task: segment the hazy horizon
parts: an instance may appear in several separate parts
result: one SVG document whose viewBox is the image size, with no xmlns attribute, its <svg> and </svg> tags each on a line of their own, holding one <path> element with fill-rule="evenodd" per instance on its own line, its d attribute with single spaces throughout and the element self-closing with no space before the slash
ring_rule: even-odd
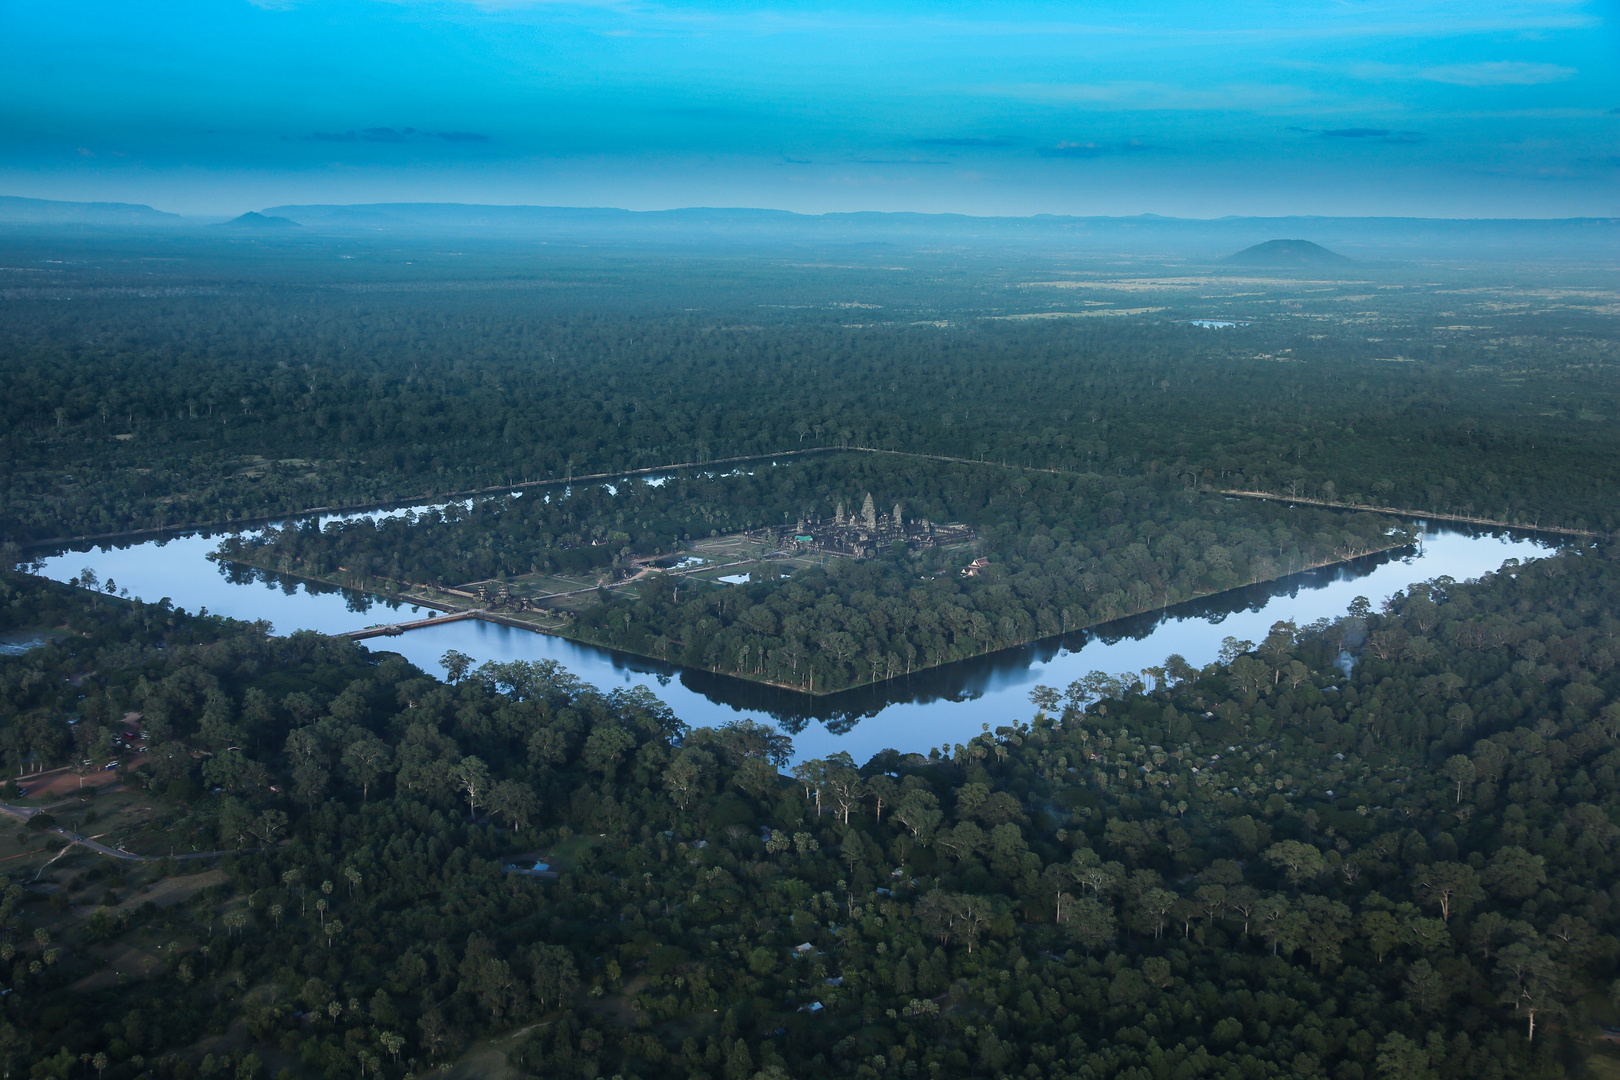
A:
<svg viewBox="0 0 1620 1080">
<path fill-rule="evenodd" d="M 993 216 L 1032 215 L 1569 217 L 1620 215 L 1616 35 L 1607 7 L 1588 0 L 1559 3 L 1488 0 L 1465 11 L 1440 3 L 1198 6 L 1110 3 L 1077 14 L 1053 3 L 754 7 L 734 4 L 274 2 L 121 4 L 76 0 L 0 11 L 0 85 L 10 105 L 0 122 L 0 191 L 24 197 L 142 203 L 181 214 L 226 216 L 283 204 L 425 202 L 626 208 L 765 207 L 801 212 L 911 211 Z"/>
<path fill-rule="evenodd" d="M 1398 214 L 1269 213 L 1205 215 L 1172 215 L 1146 211 L 1135 214 L 1061 214 L 1043 210 L 1026 213 L 975 213 L 947 210 L 889 210 L 861 209 L 797 210 L 781 206 L 759 205 L 680 204 L 633 207 L 609 204 L 557 204 L 510 202 L 480 202 L 454 199 L 434 200 L 349 201 L 268 203 L 214 212 L 175 210 L 168 206 L 115 197 L 77 199 L 53 198 L 0 190 L 0 198 L 66 205 L 145 208 L 190 222 L 227 221 L 250 214 L 273 214 L 305 208 L 358 209 L 373 207 L 431 207 L 479 209 L 554 211 L 648 215 L 698 212 L 783 214 L 806 218 L 864 215 L 914 215 L 926 217 L 964 217 L 991 220 L 1027 220 L 1041 218 L 1119 220 L 1151 218 L 1207 225 L 1224 221 L 1401 220 L 1463 223 L 1525 221 L 1612 220 L 1620 214 L 1527 214 L 1490 216 L 1457 214 Z"/>
</svg>

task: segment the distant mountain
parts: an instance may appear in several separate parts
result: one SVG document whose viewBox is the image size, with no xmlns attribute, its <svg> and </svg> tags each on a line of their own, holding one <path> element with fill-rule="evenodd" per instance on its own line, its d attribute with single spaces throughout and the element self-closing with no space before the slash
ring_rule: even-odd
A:
<svg viewBox="0 0 1620 1080">
<path fill-rule="evenodd" d="M 1252 246 L 1229 257 L 1226 261 L 1232 264 L 1279 267 L 1306 267 L 1347 265 L 1353 260 L 1307 240 L 1276 239 Z"/>
<path fill-rule="evenodd" d="M 250 211 L 226 222 L 216 223 L 215 228 L 277 230 L 303 227 L 298 222 L 282 216 L 273 216 Z"/>
<path fill-rule="evenodd" d="M 879 250 L 988 249 L 1085 253 L 1185 260 L 1197 265 L 1242 265 L 1325 270 L 1337 266 L 1362 272 L 1384 261 L 1538 259 L 1611 263 L 1620 257 L 1620 218 L 1512 219 L 1453 219 L 1373 217 L 1233 217 L 1194 219 L 1147 214 L 1117 217 L 1050 215 L 1000 217 L 908 212 L 853 212 L 806 214 L 776 209 L 705 207 L 636 211 L 615 208 L 437 203 L 312 204 L 269 207 L 217 225 L 135 204 L 66 202 L 0 196 L 0 227 L 181 227 L 215 236 L 248 235 L 296 238 L 455 237 L 504 244 L 562 243 L 650 249 L 845 250 L 871 255 Z M 1267 236 L 1315 236 L 1321 241 L 1275 240 L 1229 255 L 1240 245 Z"/>
<path fill-rule="evenodd" d="M 638 211 L 613 208 L 441 203 L 378 203 L 351 205 L 315 204 L 268 207 L 261 213 L 292 218 L 314 232 L 349 235 L 441 235 L 524 243 L 545 242 L 621 245 L 895 248 L 995 245 L 1014 249 L 1087 251 L 1179 258 L 1230 265 L 1248 257 L 1247 251 L 1227 262 L 1232 249 L 1258 235 L 1315 235 L 1339 250 L 1353 252 L 1356 263 L 1310 241 L 1274 241 L 1251 251 L 1291 245 L 1321 253 L 1316 261 L 1270 261 L 1250 265 L 1329 267 L 1392 260 L 1532 258 L 1610 260 L 1620 255 L 1620 219 L 1440 219 L 1376 217 L 1237 217 L 1190 219 L 1147 214 L 1121 217 L 1046 215 L 999 217 L 907 212 L 845 212 L 806 214 L 771 209 L 707 207 Z"/>
<path fill-rule="evenodd" d="M 0 223 L 55 225 L 178 225 L 182 220 L 181 215 L 159 211 L 147 205 L 109 202 L 73 202 L 6 196 L 0 196 Z"/>
<path fill-rule="evenodd" d="M 514 229 L 530 233 L 679 232 L 724 232 L 755 231 L 764 226 L 791 229 L 819 229 L 835 219 L 860 215 L 805 215 L 783 210 L 740 208 L 687 208 L 653 211 L 635 211 L 606 207 L 569 207 L 443 203 L 401 203 L 346 205 L 293 205 L 267 208 L 263 213 L 289 215 L 313 227 L 398 230 L 411 229 L 509 233 Z M 958 215 L 911 215 L 873 214 L 874 219 L 916 218 L 967 221 L 1002 220 L 965 218 Z"/>
</svg>

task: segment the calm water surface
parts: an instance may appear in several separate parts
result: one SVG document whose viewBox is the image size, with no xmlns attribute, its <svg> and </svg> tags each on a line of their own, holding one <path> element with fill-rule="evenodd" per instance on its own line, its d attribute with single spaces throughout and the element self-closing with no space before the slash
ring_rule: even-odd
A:
<svg viewBox="0 0 1620 1080">
<path fill-rule="evenodd" d="M 842 749 L 861 762 L 886 746 L 913 752 L 965 740 L 981 730 L 1029 717 L 1028 692 L 1039 683 L 1060 688 L 1091 671 L 1136 672 L 1178 652 L 1196 666 L 1214 661 L 1225 636 L 1260 641 L 1276 620 L 1310 621 L 1341 616 L 1356 595 L 1376 603 L 1412 582 L 1448 575 L 1462 581 L 1497 569 L 1509 558 L 1527 559 L 1546 554 L 1557 545 L 1546 537 L 1432 526 L 1421 547 L 1302 575 L 937 669 L 874 687 L 816 699 L 471 619 L 368 642 L 374 649 L 398 652 L 423 669 L 441 675 L 440 657 L 451 648 L 483 660 L 553 659 L 584 681 L 605 689 L 646 683 L 690 725 L 712 725 L 743 716 L 772 720 L 794 734 L 799 757 L 818 757 Z M 350 591 L 330 589 L 220 566 L 205 557 L 220 541 L 216 534 L 194 533 L 170 539 L 42 553 L 40 573 L 63 582 L 87 568 L 136 597 L 246 620 L 267 619 L 279 634 L 305 629 L 336 633 L 429 614 L 421 609 Z"/>
</svg>

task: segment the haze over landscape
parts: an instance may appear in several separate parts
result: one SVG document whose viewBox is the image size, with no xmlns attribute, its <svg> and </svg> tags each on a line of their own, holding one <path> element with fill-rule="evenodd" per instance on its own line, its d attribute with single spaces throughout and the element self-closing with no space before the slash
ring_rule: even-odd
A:
<svg viewBox="0 0 1620 1080">
<path fill-rule="evenodd" d="M 1620 1080 L 1620 52 L 1612 6 L 1584 0 L 1381 3 L 645 3 L 638 0 L 243 0 L 130 3 L 0 4 L 0 900 L 0 1080 L 863 1080 L 1022 1077 L 1028 1080 Z"/>
<path fill-rule="evenodd" d="M 629 207 L 756 206 L 802 211 L 902 210 L 983 214 L 1343 215 L 1549 217 L 1617 215 L 1617 32 L 1602 3 L 1530 0 L 1282 5 L 892 3 L 765 6 L 738 3 L 168 2 L 141 4 L 66 0 L 48 5 L 9 4 L 0 15 L 0 186 L 10 194 L 87 201 L 136 201 L 183 214 L 226 215 L 282 203 L 453 202 Z"/>
</svg>

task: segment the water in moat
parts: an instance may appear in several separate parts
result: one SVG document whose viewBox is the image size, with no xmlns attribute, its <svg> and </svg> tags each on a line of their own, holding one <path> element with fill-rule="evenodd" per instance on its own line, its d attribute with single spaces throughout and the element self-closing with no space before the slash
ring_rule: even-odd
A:
<svg viewBox="0 0 1620 1080">
<path fill-rule="evenodd" d="M 443 674 L 439 658 L 453 648 L 481 662 L 552 659 L 584 681 L 604 689 L 645 683 L 689 725 L 716 725 L 741 716 L 773 721 L 794 735 L 797 756 L 811 758 L 846 749 L 858 762 L 887 747 L 913 752 L 963 741 L 982 730 L 1030 717 L 1029 691 L 1039 683 L 1061 688 L 1091 671 L 1138 672 L 1177 652 L 1196 666 L 1213 661 L 1227 636 L 1259 642 L 1276 620 L 1310 621 L 1341 616 L 1356 595 L 1377 603 L 1408 584 L 1445 575 L 1461 581 L 1498 569 L 1507 560 L 1547 555 L 1559 543 L 1549 536 L 1429 524 L 1422 544 L 1291 577 L 915 674 L 879 685 L 817 699 L 504 626 L 465 619 L 368 642 L 369 648 L 397 652 L 428 672 Z M 122 592 L 151 602 L 166 597 L 178 606 L 248 620 L 267 620 L 279 634 L 305 629 L 336 633 L 430 614 L 394 601 L 217 564 L 205 556 L 218 545 L 219 535 L 200 532 L 169 538 L 36 553 L 38 572 L 64 582 L 88 568 Z"/>
</svg>

